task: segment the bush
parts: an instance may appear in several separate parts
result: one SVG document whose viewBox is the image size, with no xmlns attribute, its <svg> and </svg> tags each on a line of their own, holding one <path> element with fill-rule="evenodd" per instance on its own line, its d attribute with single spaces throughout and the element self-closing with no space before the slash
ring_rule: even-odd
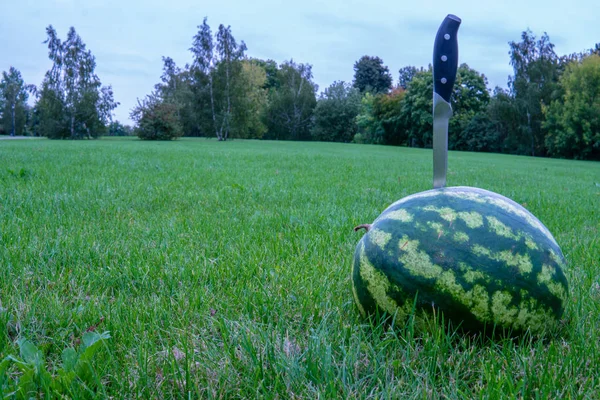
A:
<svg viewBox="0 0 600 400">
<path fill-rule="evenodd" d="M 130 126 L 121 124 L 119 121 L 114 121 L 109 124 L 108 129 L 108 136 L 130 136 L 133 134 L 133 130 Z"/>
<path fill-rule="evenodd" d="M 183 132 L 177 112 L 178 110 L 176 105 L 159 100 L 155 98 L 149 98 L 144 102 L 139 104 L 137 108 L 132 112 L 132 116 L 137 121 L 138 125 L 135 132 L 138 137 L 143 140 L 171 140 L 176 139 L 182 136 Z"/>
<path fill-rule="evenodd" d="M 360 133 L 356 133 L 353 138 L 352 143 L 361 144 L 365 144 L 369 143 L 368 139 L 362 134 Z"/>
</svg>

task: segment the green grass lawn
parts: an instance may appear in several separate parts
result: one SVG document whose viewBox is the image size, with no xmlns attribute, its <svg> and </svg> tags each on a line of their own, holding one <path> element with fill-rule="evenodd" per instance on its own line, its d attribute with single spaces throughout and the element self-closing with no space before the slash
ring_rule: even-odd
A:
<svg viewBox="0 0 600 400">
<path fill-rule="evenodd" d="M 353 249 L 363 233 L 352 232 L 355 225 L 369 223 L 394 200 L 431 188 L 432 174 L 431 150 L 341 144 L 185 139 L 174 142 L 156 143 L 129 138 L 92 141 L 0 141 L 0 359 L 20 352 L 15 340 L 25 337 L 42 349 L 48 370 L 56 375 L 63 349 L 77 345 L 86 331 L 110 332 L 111 337 L 94 357 L 90 392 L 80 387 L 69 394 L 73 397 L 154 398 L 499 398 L 600 398 L 600 163 L 456 152 L 449 154 L 448 186 L 477 186 L 510 197 L 535 214 L 552 231 L 568 261 L 569 296 L 563 336 L 521 340 L 475 338 L 450 332 L 435 324 L 425 331 L 413 331 L 410 327 L 373 325 L 362 319 L 353 301 L 350 277 Z M 3 389 L 7 395 L 19 376 L 12 365 Z"/>
</svg>

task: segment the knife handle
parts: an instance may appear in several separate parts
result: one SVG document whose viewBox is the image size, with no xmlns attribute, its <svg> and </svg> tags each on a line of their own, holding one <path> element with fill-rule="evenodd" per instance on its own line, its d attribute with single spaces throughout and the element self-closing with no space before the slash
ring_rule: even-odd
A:
<svg viewBox="0 0 600 400">
<path fill-rule="evenodd" d="M 449 103 L 456 77 L 458 62 L 458 46 L 457 35 L 459 27 L 461 23 L 461 19 L 454 15 L 449 14 L 444 20 L 439 28 L 435 39 L 433 55 L 433 65 L 434 91 Z"/>
</svg>

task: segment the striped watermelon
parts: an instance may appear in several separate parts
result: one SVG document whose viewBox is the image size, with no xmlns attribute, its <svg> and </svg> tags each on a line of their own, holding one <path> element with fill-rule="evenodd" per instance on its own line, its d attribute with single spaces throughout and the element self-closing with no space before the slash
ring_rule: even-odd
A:
<svg viewBox="0 0 600 400">
<path fill-rule="evenodd" d="M 358 243 L 355 253 L 352 279 L 354 296 L 359 309 L 363 315 L 374 313 L 377 308 L 398 318 L 406 317 L 416 304 L 417 310 L 443 312 L 446 319 L 471 331 L 491 330 L 492 326 L 504 328 L 516 333 L 527 331 L 538 333 L 556 326 L 562 314 L 568 292 L 567 280 L 563 272 L 565 260 L 557 243 L 546 227 L 533 215 L 514 201 L 493 192 L 471 187 L 451 187 L 422 192 L 404 198 L 389 206 L 372 224 L 360 226 L 368 230 Z"/>
</svg>

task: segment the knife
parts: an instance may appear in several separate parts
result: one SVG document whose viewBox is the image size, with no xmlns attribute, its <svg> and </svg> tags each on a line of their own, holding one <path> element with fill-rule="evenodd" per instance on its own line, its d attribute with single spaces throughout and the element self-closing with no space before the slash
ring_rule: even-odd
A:
<svg viewBox="0 0 600 400">
<path fill-rule="evenodd" d="M 446 187 L 448 142 L 448 123 L 452 113 L 450 99 L 455 81 L 458 64 L 458 46 L 457 35 L 461 19 L 454 15 L 448 14 L 440 26 L 435 39 L 433 55 L 433 76 L 434 82 L 433 103 L 433 189 Z"/>
</svg>

